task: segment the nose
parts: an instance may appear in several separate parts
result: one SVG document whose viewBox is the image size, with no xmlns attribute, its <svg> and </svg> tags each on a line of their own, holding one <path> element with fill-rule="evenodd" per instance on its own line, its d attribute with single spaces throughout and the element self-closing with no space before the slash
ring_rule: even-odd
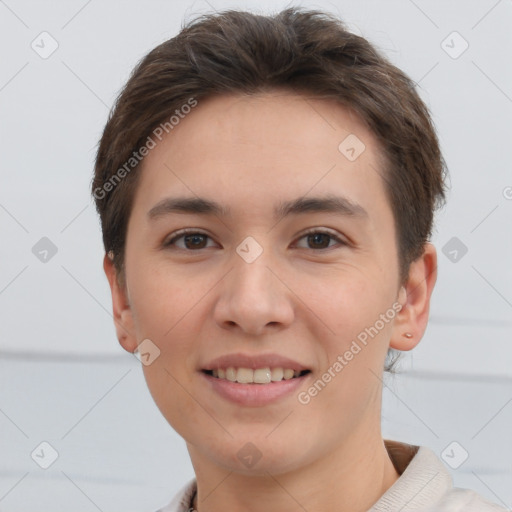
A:
<svg viewBox="0 0 512 512">
<path fill-rule="evenodd" d="M 264 252 L 252 262 L 247 261 L 236 252 L 233 256 L 233 268 L 220 283 L 219 297 L 214 309 L 214 318 L 218 325 L 225 329 L 238 330 L 244 333 L 256 336 L 286 328 L 293 322 L 294 312 L 293 294 L 287 286 L 285 277 L 275 261 L 271 257 L 268 250 Z"/>
</svg>

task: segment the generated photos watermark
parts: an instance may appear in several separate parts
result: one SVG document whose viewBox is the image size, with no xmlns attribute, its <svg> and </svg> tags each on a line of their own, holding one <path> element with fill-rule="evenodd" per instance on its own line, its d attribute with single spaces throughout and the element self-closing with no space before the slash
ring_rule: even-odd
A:
<svg viewBox="0 0 512 512">
<path fill-rule="evenodd" d="M 367 327 L 358 334 L 355 341 L 354 339 L 350 346 L 342 355 L 338 355 L 334 363 L 306 390 L 300 392 L 297 397 L 300 404 L 306 405 L 324 389 L 354 358 L 358 354 L 368 345 L 368 341 L 378 335 L 386 325 L 395 318 L 398 313 L 403 307 L 399 302 L 395 302 L 385 313 L 381 313 L 378 320 L 371 326 Z"/>
<path fill-rule="evenodd" d="M 169 134 L 192 109 L 198 105 L 198 101 L 192 97 L 171 115 L 168 120 L 157 126 L 147 138 L 145 143 L 136 151 L 133 151 L 132 155 L 109 179 L 105 181 L 101 187 L 96 187 L 93 192 L 94 197 L 100 200 L 105 198 L 107 194 L 113 190 L 149 153 L 153 149 L 162 141 L 165 134 Z"/>
</svg>

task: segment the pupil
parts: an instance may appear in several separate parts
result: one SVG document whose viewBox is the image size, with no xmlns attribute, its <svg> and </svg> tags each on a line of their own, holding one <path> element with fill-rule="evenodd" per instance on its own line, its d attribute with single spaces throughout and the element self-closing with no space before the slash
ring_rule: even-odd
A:
<svg viewBox="0 0 512 512">
<path fill-rule="evenodd" d="M 197 243 L 198 239 L 203 239 L 203 243 L 204 241 L 204 235 L 199 234 L 195 234 L 193 235 L 187 235 L 185 238 L 185 243 L 187 244 L 192 240 L 194 240 L 191 245 L 197 248 L 200 244 L 201 246 L 201 241 L 198 242 L 200 243 Z"/>
<path fill-rule="evenodd" d="M 313 240 L 313 244 L 315 244 L 319 243 L 322 247 L 323 248 L 328 247 L 329 241 L 330 236 L 326 234 L 322 233 L 319 233 L 315 234 L 309 235 L 309 241 Z M 327 243 L 322 244 L 321 242 L 321 238 L 322 236 Z"/>
</svg>

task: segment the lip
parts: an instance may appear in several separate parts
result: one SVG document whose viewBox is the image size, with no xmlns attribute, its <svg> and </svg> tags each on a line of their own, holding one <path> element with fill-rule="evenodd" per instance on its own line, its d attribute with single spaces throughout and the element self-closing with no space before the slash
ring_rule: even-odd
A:
<svg viewBox="0 0 512 512">
<path fill-rule="evenodd" d="M 274 353 L 253 355 L 238 353 L 228 354 L 216 358 L 209 362 L 200 369 L 209 371 L 220 368 L 228 368 L 228 367 L 256 369 L 261 368 L 279 368 L 292 369 L 295 371 L 311 370 L 311 368 L 291 359 Z"/>
<path fill-rule="evenodd" d="M 275 353 L 253 355 L 240 353 L 233 353 L 218 357 L 210 361 L 199 369 L 199 373 L 211 390 L 227 400 L 238 405 L 253 407 L 260 407 L 274 403 L 297 392 L 304 383 L 312 374 L 312 368 L 289 358 Z M 277 368 L 292 369 L 299 372 L 306 370 L 311 370 L 304 375 L 287 380 L 262 384 L 243 384 L 214 377 L 204 372 L 220 368 L 226 369 L 230 367 L 255 369 L 262 368 Z"/>
<path fill-rule="evenodd" d="M 298 390 L 312 374 L 308 373 L 302 376 L 276 382 L 272 382 L 267 384 L 242 384 L 224 379 L 219 379 L 201 371 L 200 374 L 213 391 L 217 393 L 222 397 L 236 404 L 251 407 L 260 407 L 274 403 L 297 392 Z"/>
</svg>

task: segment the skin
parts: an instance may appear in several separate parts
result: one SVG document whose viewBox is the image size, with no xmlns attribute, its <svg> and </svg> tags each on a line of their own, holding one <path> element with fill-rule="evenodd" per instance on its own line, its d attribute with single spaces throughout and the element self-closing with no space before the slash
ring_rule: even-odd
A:
<svg viewBox="0 0 512 512">
<path fill-rule="evenodd" d="M 205 512 L 232 510 L 279 512 L 297 510 L 366 512 L 399 477 L 386 451 L 380 429 L 383 368 L 388 347 L 409 351 L 420 341 L 427 324 L 430 298 L 436 279 L 436 250 L 426 243 L 423 256 L 411 264 L 407 282 L 400 284 L 394 219 L 382 178 L 382 151 L 375 137 L 355 114 L 334 102 L 274 91 L 250 96 L 227 96 L 205 99 L 145 158 L 128 226 L 123 287 L 108 256 L 103 263 L 112 291 L 114 317 L 120 344 L 131 353 L 143 339 L 149 339 L 162 351 L 157 359 L 143 369 L 150 392 L 165 418 L 186 441 L 198 483 L 197 510 Z M 375 323 L 397 300 L 403 308 L 307 405 L 300 404 L 295 393 L 263 408 L 236 405 L 212 391 L 199 371 L 211 359 L 229 353 L 265 354 L 274 352 L 303 363 L 312 371 L 299 391 L 307 390 L 350 346 L 360 332 Z M 365 208 L 367 217 L 312 212 L 292 215 L 276 223 L 271 212 L 278 201 L 335 193 Z M 179 196 L 198 196 L 217 201 L 232 210 L 232 216 L 173 213 L 150 220 L 147 212 L 163 198 Z M 348 134 L 355 134 L 367 147 L 352 163 L 337 148 Z M 235 250 L 247 236 L 252 236 L 264 250 L 254 262 L 248 264 Z M 199 239 L 200 249 L 180 238 L 173 247 L 163 245 L 181 228 L 195 228 L 209 237 Z M 251 469 L 242 464 L 236 454 L 249 441 L 261 452 L 261 458 Z M 312 239 L 302 234 L 309 228 L 338 235 L 345 245 L 332 238 Z"/>
</svg>

